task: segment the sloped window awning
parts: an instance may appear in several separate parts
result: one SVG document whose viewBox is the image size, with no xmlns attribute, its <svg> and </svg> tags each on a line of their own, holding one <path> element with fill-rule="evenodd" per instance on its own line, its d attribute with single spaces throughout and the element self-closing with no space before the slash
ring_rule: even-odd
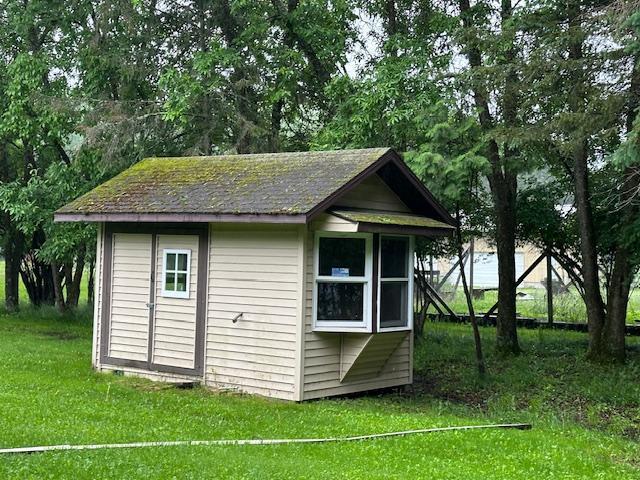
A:
<svg viewBox="0 0 640 480">
<path fill-rule="evenodd" d="M 354 209 L 335 209 L 326 212 L 342 222 L 341 231 L 382 233 L 389 234 L 417 235 L 431 237 L 451 236 L 454 231 L 454 227 L 443 222 L 424 216 L 406 213 L 388 212 Z"/>
</svg>

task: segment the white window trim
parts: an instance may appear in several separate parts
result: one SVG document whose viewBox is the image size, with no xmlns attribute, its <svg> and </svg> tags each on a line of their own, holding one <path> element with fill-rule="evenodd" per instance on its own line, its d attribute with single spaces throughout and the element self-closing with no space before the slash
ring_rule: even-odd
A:
<svg viewBox="0 0 640 480">
<path fill-rule="evenodd" d="M 372 246 L 373 234 L 366 233 L 333 232 L 323 231 L 319 231 L 315 233 L 314 246 L 314 272 L 313 295 L 313 330 L 321 332 L 371 332 L 372 278 Z M 365 238 L 365 275 L 361 277 L 343 277 L 319 276 L 319 242 L 322 237 L 337 238 Z M 340 321 L 318 321 L 317 317 L 318 303 L 318 282 L 347 283 L 362 283 L 364 291 L 363 294 L 363 321 L 354 322 Z"/>
<path fill-rule="evenodd" d="M 191 260 L 191 249 L 163 249 L 162 279 L 161 296 L 165 297 L 189 299 L 190 295 L 190 282 Z M 186 286 L 186 291 L 182 292 L 180 291 L 166 290 L 166 274 L 167 268 L 166 263 L 168 254 L 176 254 L 176 267 L 175 272 L 185 272 L 177 269 L 177 255 L 182 254 L 187 254 Z"/>
<path fill-rule="evenodd" d="M 385 235 L 381 234 L 378 248 L 378 254 L 377 303 L 377 314 L 376 323 L 378 332 L 408 331 L 413 329 L 413 324 L 414 316 L 413 309 L 414 297 L 414 242 L 415 240 L 413 236 L 399 235 Z M 387 282 L 396 281 L 407 281 L 407 306 L 408 314 L 406 326 L 390 327 L 381 327 L 380 315 L 381 315 L 380 303 L 381 297 L 381 285 L 383 281 Z M 388 278 L 382 279 L 382 239 L 391 237 L 409 238 L 408 251 L 408 260 L 407 273 L 408 277 Z"/>
</svg>

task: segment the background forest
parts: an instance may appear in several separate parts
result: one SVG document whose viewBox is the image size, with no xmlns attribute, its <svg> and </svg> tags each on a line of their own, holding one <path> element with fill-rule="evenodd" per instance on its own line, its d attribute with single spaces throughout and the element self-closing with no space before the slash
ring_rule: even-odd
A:
<svg viewBox="0 0 640 480">
<path fill-rule="evenodd" d="M 6 309 L 17 310 L 21 301 L 37 305 L 55 304 L 60 311 L 77 307 L 81 285 L 88 285 L 88 299 L 92 302 L 96 231 L 92 225 L 52 223 L 54 210 L 146 156 L 197 155 L 384 146 L 393 146 L 461 222 L 460 235 L 447 246 L 423 244 L 421 254 L 446 248 L 453 252 L 471 235 L 485 235 L 495 243 L 499 258 L 500 289 L 495 348 L 501 353 L 518 353 L 514 248 L 520 242 L 532 243 L 559 259 L 585 301 L 589 327 L 588 355 L 596 360 L 621 361 L 625 358 L 625 323 L 629 296 L 640 262 L 640 119 L 640 4 L 635 0 L 603 1 L 336 0 L 183 0 L 75 0 L 0 0 L 0 248 L 5 260 Z M 28 298 L 19 298 L 19 281 L 25 285 Z"/>
</svg>

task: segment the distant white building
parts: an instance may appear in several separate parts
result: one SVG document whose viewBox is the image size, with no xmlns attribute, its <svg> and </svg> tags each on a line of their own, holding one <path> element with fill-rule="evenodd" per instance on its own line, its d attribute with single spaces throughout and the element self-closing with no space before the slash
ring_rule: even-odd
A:
<svg viewBox="0 0 640 480">
<path fill-rule="evenodd" d="M 476 239 L 474 243 L 473 266 L 473 288 L 498 288 L 498 258 L 495 247 L 483 239 Z M 531 244 L 516 248 L 515 258 L 516 278 L 520 277 L 539 257 L 543 253 Z M 546 267 L 546 262 L 542 261 L 526 277 L 520 286 L 527 288 L 544 288 L 544 282 L 547 276 Z M 456 262 L 457 258 L 439 258 L 434 265 L 434 270 L 438 270 L 441 278 L 447 273 Z M 569 283 L 568 275 L 560 266 L 557 261 L 553 260 L 552 265 L 565 284 Z M 447 283 L 454 285 L 459 279 L 459 266 L 451 274 L 447 279 Z M 465 271 L 468 281 L 471 282 L 470 262 L 466 260 Z M 466 244 L 465 250 L 470 246 Z M 554 274 L 553 278 L 558 279 Z"/>
</svg>

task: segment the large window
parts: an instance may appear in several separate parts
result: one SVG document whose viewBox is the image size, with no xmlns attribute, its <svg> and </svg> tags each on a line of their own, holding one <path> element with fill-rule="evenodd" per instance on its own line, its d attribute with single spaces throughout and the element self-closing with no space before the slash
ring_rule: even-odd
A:
<svg viewBox="0 0 640 480">
<path fill-rule="evenodd" d="M 315 237 L 314 329 L 322 331 L 390 331 L 411 328 L 413 258 L 411 237 L 354 233 L 346 234 L 319 232 Z M 378 272 L 373 279 L 374 271 Z M 376 251 L 371 247 L 375 244 Z"/>
<path fill-rule="evenodd" d="M 399 236 L 381 236 L 380 240 L 379 297 L 379 326 L 381 330 L 405 328 L 410 327 L 410 317 L 412 313 L 411 296 L 412 259 L 410 238 Z"/>
<path fill-rule="evenodd" d="M 168 297 L 189 298 L 190 257 L 192 252 L 188 250 L 165 249 L 163 252 L 162 292 L 162 296 Z"/>
<path fill-rule="evenodd" d="M 370 316 L 371 294 L 371 244 L 372 236 L 368 234 L 352 234 L 348 236 L 320 233 L 316 236 L 315 255 L 315 269 L 316 273 L 314 298 L 315 324 L 316 329 L 369 329 L 371 322 Z"/>
</svg>

